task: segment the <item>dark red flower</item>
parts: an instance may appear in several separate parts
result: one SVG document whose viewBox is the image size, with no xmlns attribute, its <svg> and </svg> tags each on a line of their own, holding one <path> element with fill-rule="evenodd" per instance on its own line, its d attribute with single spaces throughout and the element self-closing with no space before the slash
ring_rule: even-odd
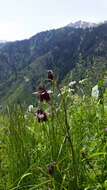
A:
<svg viewBox="0 0 107 190">
<path fill-rule="evenodd" d="M 50 101 L 50 97 L 49 94 L 53 92 L 51 90 L 47 90 L 41 87 L 40 87 L 38 91 L 31 94 L 40 94 L 40 102 L 43 102 L 45 99 L 46 102 Z"/>
<path fill-rule="evenodd" d="M 38 123 L 39 122 L 47 121 L 48 120 L 47 117 L 46 113 L 41 109 L 38 109 L 35 115 L 36 115 L 38 119 Z"/>
<path fill-rule="evenodd" d="M 53 71 L 52 70 L 48 70 L 48 80 L 51 80 L 52 82 L 53 78 Z"/>
<path fill-rule="evenodd" d="M 53 177 L 54 175 L 54 166 L 49 166 L 48 169 L 49 174 Z"/>
</svg>

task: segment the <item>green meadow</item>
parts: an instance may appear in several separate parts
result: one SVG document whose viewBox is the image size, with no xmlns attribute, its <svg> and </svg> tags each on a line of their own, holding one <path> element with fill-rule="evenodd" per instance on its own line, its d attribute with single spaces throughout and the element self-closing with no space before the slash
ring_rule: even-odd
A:
<svg viewBox="0 0 107 190">
<path fill-rule="evenodd" d="M 8 105 L 5 111 L 2 111 L 0 115 L 0 190 L 107 190 L 107 90 L 105 90 L 102 100 L 99 98 L 96 99 L 91 96 L 85 95 L 79 95 L 66 86 L 61 89 L 57 86 L 52 87 L 52 94 L 50 94 L 50 101 L 48 102 L 44 101 L 40 103 L 38 100 L 38 107 L 34 106 L 30 112 L 25 105 Z M 40 110 L 45 110 L 41 115 Z M 83 92 L 84 88 L 81 88 L 81 92 Z M 46 117 L 44 120 L 44 112 Z"/>
</svg>

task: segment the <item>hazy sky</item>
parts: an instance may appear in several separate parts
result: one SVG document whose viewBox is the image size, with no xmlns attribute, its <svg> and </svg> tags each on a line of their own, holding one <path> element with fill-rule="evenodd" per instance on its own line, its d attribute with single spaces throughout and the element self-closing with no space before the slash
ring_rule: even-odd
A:
<svg viewBox="0 0 107 190">
<path fill-rule="evenodd" d="M 30 37 L 38 32 L 55 28 L 58 28 L 66 25 L 71 22 L 73 22 L 79 20 L 98 22 L 99 21 L 107 20 L 107 0 L 0 0 L 0 40 L 11 40 L 11 41 L 24 39 Z"/>
</svg>

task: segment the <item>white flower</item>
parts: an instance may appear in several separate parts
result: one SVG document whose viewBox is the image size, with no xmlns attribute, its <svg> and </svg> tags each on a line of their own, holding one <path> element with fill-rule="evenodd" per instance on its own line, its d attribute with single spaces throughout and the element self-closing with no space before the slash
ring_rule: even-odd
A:
<svg viewBox="0 0 107 190">
<path fill-rule="evenodd" d="M 88 79 L 83 79 L 79 81 L 79 84 L 85 84 L 85 83 L 87 80 Z"/>
<path fill-rule="evenodd" d="M 69 84 L 69 86 L 74 86 L 72 85 L 76 84 L 76 81 L 71 81 Z"/>
<path fill-rule="evenodd" d="M 98 85 L 97 85 L 93 87 L 92 90 L 92 97 L 96 99 L 98 98 L 99 94 Z"/>
<path fill-rule="evenodd" d="M 69 87 L 68 92 L 71 92 L 71 89 Z"/>
<path fill-rule="evenodd" d="M 30 79 L 25 76 L 24 77 L 25 82 L 29 82 Z"/>
<path fill-rule="evenodd" d="M 68 91 L 69 92 L 74 92 L 74 89 L 69 88 Z"/>
<path fill-rule="evenodd" d="M 33 111 L 33 105 L 29 105 L 28 107 L 28 111 L 31 112 Z"/>
</svg>

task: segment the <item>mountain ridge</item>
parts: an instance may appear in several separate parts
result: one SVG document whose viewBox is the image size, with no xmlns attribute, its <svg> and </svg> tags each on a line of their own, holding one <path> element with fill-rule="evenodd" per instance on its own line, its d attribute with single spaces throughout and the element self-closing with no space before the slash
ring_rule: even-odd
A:
<svg viewBox="0 0 107 190">
<path fill-rule="evenodd" d="M 104 24 L 97 27 L 89 29 L 89 28 L 84 29 L 80 28 L 79 29 L 75 28 L 65 27 L 59 29 L 42 32 L 35 35 L 28 40 L 18 41 L 9 43 L 4 47 L 0 49 L 0 104 L 4 104 L 16 102 L 21 102 L 25 101 L 29 104 L 30 103 L 34 103 L 35 99 L 32 96 L 32 92 L 38 89 L 40 82 L 43 77 L 46 77 L 46 73 L 48 69 L 56 70 L 56 73 L 59 78 L 60 83 L 65 77 L 68 73 L 72 71 L 73 75 L 73 79 L 78 80 L 84 78 L 85 72 L 88 69 L 90 73 L 93 77 L 93 81 L 96 80 L 91 70 L 92 67 L 94 67 L 94 63 L 96 60 L 96 69 L 103 71 L 107 69 L 107 60 L 106 62 L 107 54 L 107 24 Z M 83 56 L 80 60 L 80 53 Z"/>
<path fill-rule="evenodd" d="M 69 27 L 76 28 L 81 28 L 86 29 L 87 28 L 96 27 L 105 23 L 107 23 L 107 21 L 106 20 L 101 22 L 89 22 L 80 20 L 78 21 L 69 23 L 67 26 Z"/>
</svg>

